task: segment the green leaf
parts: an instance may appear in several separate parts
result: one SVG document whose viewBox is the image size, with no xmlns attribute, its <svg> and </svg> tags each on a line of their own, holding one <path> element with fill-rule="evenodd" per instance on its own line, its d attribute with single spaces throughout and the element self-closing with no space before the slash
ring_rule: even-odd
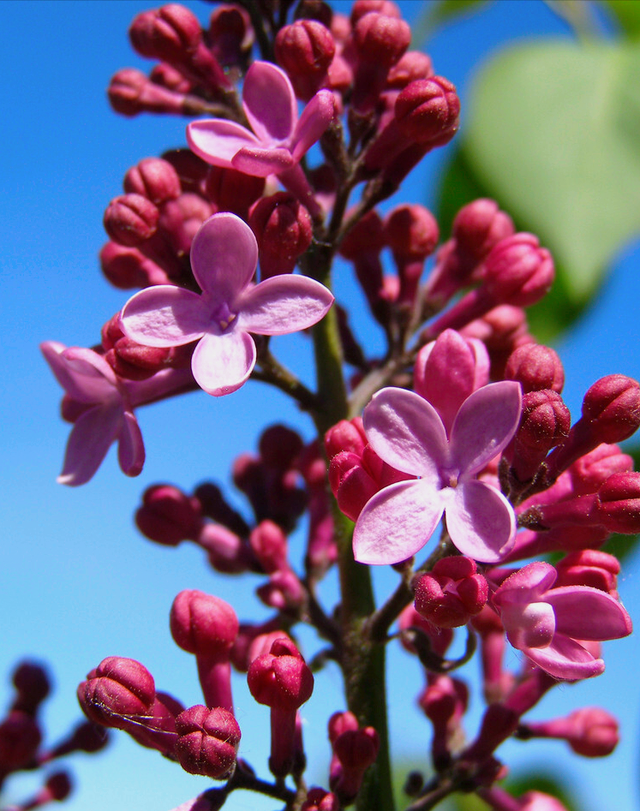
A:
<svg viewBox="0 0 640 811">
<path fill-rule="evenodd" d="M 473 178 L 512 215 L 519 224 L 536 233 L 553 254 L 559 269 L 558 290 L 553 308 L 566 305 L 578 313 L 597 291 L 606 270 L 617 252 L 640 230 L 640 81 L 640 47 L 628 45 L 591 44 L 580 46 L 568 41 L 549 41 L 510 49 L 499 54 L 482 71 L 473 88 L 463 132 L 463 156 Z"/>
<path fill-rule="evenodd" d="M 627 0 L 602 0 L 603 5 L 611 12 L 625 35 L 631 39 L 640 39 L 640 3 Z"/>
<path fill-rule="evenodd" d="M 461 15 L 468 15 L 480 9 L 481 6 L 487 5 L 490 0 L 434 0 L 426 5 L 425 11 L 418 20 L 414 27 L 413 40 L 414 47 L 419 48 L 432 36 L 438 27 L 451 21 Z"/>
</svg>

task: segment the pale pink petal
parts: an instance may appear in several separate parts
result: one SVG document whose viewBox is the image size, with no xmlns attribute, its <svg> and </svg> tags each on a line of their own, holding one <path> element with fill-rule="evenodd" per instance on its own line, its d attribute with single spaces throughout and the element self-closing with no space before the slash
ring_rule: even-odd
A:
<svg viewBox="0 0 640 811">
<path fill-rule="evenodd" d="M 253 333 L 265 335 L 275 335 L 286 334 L 308 328 L 321 320 L 331 307 L 334 297 L 325 286 L 314 280 L 307 277 L 288 274 L 272 276 L 255 286 L 244 291 L 234 304 L 238 311 L 238 327 Z"/>
<path fill-rule="evenodd" d="M 546 647 L 552 642 L 556 629 L 555 615 L 552 606 L 545 602 L 535 602 L 524 605 L 508 605 L 502 610 L 500 616 L 508 638 L 512 646 L 521 650 L 531 647 L 540 648 Z"/>
<path fill-rule="evenodd" d="M 532 662 L 555 678 L 573 681 L 600 675 L 605 669 L 603 660 L 594 658 L 588 651 L 574 640 L 556 633 L 551 644 L 545 648 L 528 648 L 523 651 Z"/>
<path fill-rule="evenodd" d="M 471 394 L 462 405 L 455 419 L 451 432 L 451 457 L 465 476 L 470 476 L 476 473 L 505 448 L 517 429 L 521 415 L 521 386 L 513 381 L 503 381 L 482 387 Z"/>
<path fill-rule="evenodd" d="M 290 151 L 285 148 L 265 148 L 257 147 L 246 147 L 238 151 L 233 158 L 231 164 L 234 169 L 248 175 L 259 177 L 267 177 L 272 174 L 278 174 L 289 169 L 295 164 Z"/>
<path fill-rule="evenodd" d="M 118 447 L 118 454 L 120 467 L 125 474 L 129 476 L 137 476 L 142 470 L 145 459 L 145 451 L 141 432 L 135 416 L 132 411 L 124 411 L 123 419 L 118 438 L 119 442 Z"/>
<path fill-rule="evenodd" d="M 317 142 L 327 129 L 335 115 L 335 102 L 333 93 L 329 90 L 319 90 L 305 107 L 296 125 L 290 144 L 294 161 L 298 163 L 312 145 Z"/>
<path fill-rule="evenodd" d="M 509 575 L 495 592 L 492 599 L 497 606 L 501 606 L 506 601 L 516 602 L 520 604 L 538 601 L 551 587 L 557 578 L 556 569 L 549 563 L 538 561 L 527 565 Z"/>
<path fill-rule="evenodd" d="M 123 413 L 122 406 L 111 404 L 97 406 L 88 410 L 78 418 L 74 425 L 68 440 L 62 472 L 56 481 L 71 486 L 81 485 L 89 481 L 98 469 L 110 446 L 117 436 L 121 426 Z"/>
<path fill-rule="evenodd" d="M 250 227 L 236 215 L 226 212 L 213 215 L 201 225 L 194 237 L 191 248 L 190 257 L 193 274 L 201 288 L 217 301 L 230 304 L 236 297 L 250 282 L 257 266 L 258 250 L 256 239 Z"/>
<path fill-rule="evenodd" d="M 388 387 L 375 394 L 363 413 L 364 428 L 369 442 L 376 453 L 390 465 L 400 471 L 423 477 L 435 487 L 440 487 L 440 468 L 446 464 L 448 449 L 446 432 L 439 416 L 431 404 L 415 393 L 400 388 Z"/>
<path fill-rule="evenodd" d="M 245 77 L 242 94 L 244 111 L 253 130 L 264 145 L 289 139 L 294 129 L 297 118 L 297 103 L 291 83 L 284 71 L 269 62 L 257 61 L 251 65 Z"/>
<path fill-rule="evenodd" d="M 255 364 L 256 356 L 255 344 L 250 335 L 239 330 L 234 330 L 220 335 L 208 334 L 204 336 L 195 349 L 192 360 L 192 369 L 195 380 L 202 389 L 213 396 L 221 396 L 231 393 L 241 387 L 248 379 Z"/>
<path fill-rule="evenodd" d="M 229 168 L 233 157 L 243 147 L 260 145 L 259 139 L 246 128 L 234 122 L 223 119 L 206 119 L 192 122 L 187 127 L 186 133 L 188 143 L 191 150 L 206 162 L 212 165 Z"/>
<path fill-rule="evenodd" d="M 576 639 L 601 641 L 625 637 L 632 632 L 632 622 L 624 607 L 612 596 L 598 589 L 585 586 L 567 586 L 549 590 L 544 596 L 544 600 L 552 606 L 556 615 L 557 632 Z"/>
<path fill-rule="evenodd" d="M 134 295 L 127 303 L 121 312 L 121 322 L 123 330 L 128 337 L 140 344 L 153 347 L 167 347 L 184 345 L 200 338 L 211 324 L 211 311 L 203 297 L 193 292 L 171 285 L 159 285 L 147 288 Z"/>
<path fill-rule="evenodd" d="M 480 562 L 496 563 L 509 552 L 515 540 L 516 524 L 513 509 L 507 499 L 497 490 L 484 482 L 474 480 L 460 484 L 452 491 L 454 495 L 446 510 L 447 527 L 452 541 L 460 552 Z"/>
<path fill-rule="evenodd" d="M 41 350 L 54 375 L 69 396 L 81 403 L 98 403 L 107 401 L 115 394 L 116 378 L 111 368 L 104 359 L 92 350 L 74 347 L 69 349 L 57 342 L 48 341 L 40 345 Z"/>
<path fill-rule="evenodd" d="M 368 564 L 392 564 L 403 560 L 417 553 L 427 542 L 437 527 L 443 512 L 443 504 L 438 490 L 424 480 L 397 483 L 384 488 L 369 500 L 358 517 L 353 536 L 353 546 L 354 556 L 357 561 Z"/>
</svg>

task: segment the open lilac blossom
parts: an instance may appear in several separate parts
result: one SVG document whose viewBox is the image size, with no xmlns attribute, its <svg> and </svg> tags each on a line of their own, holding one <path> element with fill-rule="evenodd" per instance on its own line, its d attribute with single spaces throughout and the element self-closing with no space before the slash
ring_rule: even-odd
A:
<svg viewBox="0 0 640 811">
<path fill-rule="evenodd" d="M 568 586 L 552 588 L 557 576 L 555 568 L 546 562 L 534 562 L 513 573 L 501 584 L 493 595 L 492 602 L 499 613 L 510 643 L 525 654 L 532 662 L 555 678 L 569 680 L 577 680 L 598 675 L 604 671 L 604 660 L 595 657 L 578 640 L 589 642 L 621 638 L 630 634 L 632 630 L 631 619 L 622 605 L 608 593 L 588 586 Z"/>
<path fill-rule="evenodd" d="M 251 65 L 245 77 L 242 94 L 244 112 L 254 132 L 233 121 L 215 118 L 194 121 L 187 126 L 187 140 L 192 151 L 208 163 L 217 166 L 234 168 L 249 175 L 265 177 L 271 174 L 279 174 L 294 167 L 327 129 L 335 114 L 333 93 L 328 90 L 321 90 L 313 96 L 299 117 L 296 97 L 289 78 L 283 70 L 268 62 L 256 61 Z"/>
<path fill-rule="evenodd" d="M 193 275 L 203 291 L 201 295 L 173 285 L 159 285 L 142 290 L 131 298 L 122 311 L 121 319 L 124 333 L 139 344 L 155 347 L 172 347 L 199 341 L 193 353 L 192 370 L 195 380 L 202 389 L 215 396 L 228 394 L 240 388 L 248 379 L 256 363 L 256 346 L 250 334 L 273 335 L 287 334 L 310 327 L 324 316 L 333 303 L 333 296 L 327 288 L 311 278 L 289 274 L 274 276 L 255 285 L 251 283 L 257 265 L 258 249 L 253 232 L 238 216 L 219 212 L 204 222 L 194 237 L 190 253 Z"/>
<path fill-rule="evenodd" d="M 423 547 L 435 530 L 444 512 L 451 540 L 461 553 L 481 562 L 498 562 L 514 544 L 516 524 L 514 511 L 507 499 L 494 487 L 476 478 L 477 474 L 507 446 L 518 425 L 521 409 L 520 385 L 509 380 L 480 387 L 462 403 L 452 426 L 449 441 L 442 419 L 431 404 L 416 393 L 397 388 L 386 388 L 375 394 L 363 414 L 364 429 L 371 447 L 383 460 L 395 468 L 418 478 L 389 485 L 378 492 L 366 503 L 356 523 L 353 542 L 355 560 L 369 564 L 392 564 L 411 557 Z"/>
<path fill-rule="evenodd" d="M 130 398 L 126 390 L 104 358 L 90 349 L 74 347 L 67 348 L 59 342 L 49 341 L 40 344 L 41 351 L 58 381 L 65 390 L 68 399 L 66 411 L 74 423 L 68 442 L 62 472 L 58 478 L 59 483 L 75 486 L 83 484 L 90 480 L 99 467 L 111 444 L 117 440 L 120 467 L 126 475 L 135 476 L 141 472 L 145 457 L 143 441 Z"/>
</svg>

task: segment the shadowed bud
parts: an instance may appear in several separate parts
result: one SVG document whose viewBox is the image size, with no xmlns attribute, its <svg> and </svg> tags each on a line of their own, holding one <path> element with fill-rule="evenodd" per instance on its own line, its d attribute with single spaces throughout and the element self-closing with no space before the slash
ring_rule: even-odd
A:
<svg viewBox="0 0 640 811">
<path fill-rule="evenodd" d="M 444 145 L 454 136 L 458 128 L 460 108 L 460 102 L 454 85 L 443 77 L 435 76 L 411 82 L 401 91 L 395 102 L 395 116 L 401 133 L 415 143 L 436 146 Z"/>
<path fill-rule="evenodd" d="M 39 726 L 31 714 L 17 710 L 11 710 L 0 724 L 0 774 L 4 774 L 23 768 L 32 761 L 41 742 L 41 734 Z"/>
<path fill-rule="evenodd" d="M 388 324 L 390 316 L 390 300 L 386 290 L 380 254 L 385 245 L 383 231 L 383 221 L 377 211 L 372 210 L 359 220 L 356 224 L 347 234 L 340 246 L 340 254 L 353 263 L 358 281 L 365 295 L 372 313 L 378 322 L 384 325 Z"/>
<path fill-rule="evenodd" d="M 130 68 L 126 68 L 119 71 L 112 77 L 107 93 L 112 108 L 119 114 L 132 117 L 144 112 L 159 114 L 189 115 L 196 114 L 197 110 L 191 110 L 188 102 L 183 93 L 170 90 L 151 81 L 145 74 L 138 70 Z"/>
<path fill-rule="evenodd" d="M 520 383 L 525 394 L 531 391 L 548 389 L 561 393 L 564 385 L 564 370 L 559 356 L 552 348 L 534 343 L 530 343 L 517 348 L 508 359 L 504 374 L 505 379 L 514 380 Z"/>
<path fill-rule="evenodd" d="M 330 780 L 330 785 L 335 794 L 347 805 L 354 800 L 361 788 L 365 771 L 375 762 L 379 749 L 379 736 L 375 729 L 369 726 L 362 729 L 353 729 L 345 730 L 332 741 L 334 755 L 340 765 L 340 770 L 333 768 Z"/>
<path fill-rule="evenodd" d="M 297 97 L 304 101 L 309 101 L 316 92 L 326 85 L 328 69 L 335 55 L 335 43 L 330 31 L 322 24 L 314 20 L 304 19 L 280 29 L 275 40 L 275 54 L 277 62 L 282 66 L 290 78 Z"/>
<path fill-rule="evenodd" d="M 385 242 L 391 250 L 397 267 L 400 280 L 400 289 L 397 303 L 412 305 L 415 299 L 419 281 L 426 259 L 434 251 L 439 239 L 439 230 L 437 222 L 429 210 L 418 204 L 398 206 L 385 218 L 383 234 Z"/>
<path fill-rule="evenodd" d="M 17 693 L 11 707 L 12 710 L 19 710 L 34 716 L 39 706 L 50 693 L 51 685 L 49 677 L 45 668 L 36 662 L 28 661 L 22 661 L 15 669 L 12 676 L 12 681 Z"/>
<path fill-rule="evenodd" d="M 181 766 L 189 773 L 203 775 L 216 779 L 226 779 L 231 775 L 235 767 L 237 752 L 241 736 L 240 729 L 232 713 L 220 707 L 209 709 L 201 705 L 197 705 L 183 711 L 176 719 L 176 728 L 178 735 L 174 751 Z"/>
<path fill-rule="evenodd" d="M 265 178 L 249 176 L 232 168 L 210 166 L 205 185 L 205 194 L 214 204 L 219 211 L 229 211 L 239 216 L 244 220 L 248 219 L 250 207 L 262 196 L 265 186 Z"/>
<path fill-rule="evenodd" d="M 411 39 L 411 31 L 407 23 L 398 17 L 372 11 L 361 16 L 353 25 L 353 45 L 357 59 L 351 103 L 352 108 L 360 113 L 366 113 L 374 107 L 385 85 L 389 69 L 397 63 L 408 47 Z"/>
<path fill-rule="evenodd" d="M 120 244 L 129 247 L 133 247 L 141 244 L 150 238 L 156 231 L 160 213 L 158 209 L 150 200 L 138 194 L 127 194 L 115 198 L 111 201 L 105 212 L 103 221 L 105 229 L 111 239 Z"/>
<path fill-rule="evenodd" d="M 321 788 L 313 787 L 308 791 L 307 798 L 301 807 L 300 811 L 340 811 L 341 804 L 335 794 L 328 792 Z"/>
<path fill-rule="evenodd" d="M 274 195 L 258 200 L 251 209 L 248 222 L 257 239 L 262 280 L 275 275 L 292 272 L 298 259 L 310 246 L 312 239 L 312 223 L 307 209 L 289 192 L 279 192 Z"/>
<path fill-rule="evenodd" d="M 560 561 L 555 564 L 558 577 L 555 586 L 587 586 L 599 589 L 617 598 L 617 576 L 620 572 L 620 562 L 614 556 L 602 551 L 593 549 L 586 549 L 572 552 L 564 556 Z"/>
<path fill-rule="evenodd" d="M 209 38 L 211 50 L 220 64 L 226 67 L 244 67 L 249 56 L 254 40 L 254 34 L 249 15 L 247 11 L 239 5 L 221 4 L 214 9 L 210 16 L 209 33 Z"/>
<path fill-rule="evenodd" d="M 172 165 L 163 159 L 150 157 L 142 160 L 135 166 L 129 169 L 124 178 L 124 189 L 126 193 L 138 194 L 147 198 L 156 205 L 178 197 L 181 192 L 180 181 L 176 171 Z"/>
<path fill-rule="evenodd" d="M 147 538 L 163 545 L 174 546 L 186 539 L 196 540 L 202 521 L 197 499 L 190 498 L 177 488 L 171 485 L 159 484 L 150 487 L 144 492 L 142 505 L 138 510 L 135 517 L 138 528 Z"/>
<path fill-rule="evenodd" d="M 262 522 L 251 532 L 249 540 L 252 548 L 265 573 L 270 574 L 288 567 L 287 560 L 287 539 L 281 528 L 271 521 L 266 520 Z"/>
<path fill-rule="evenodd" d="M 128 248 L 115 242 L 107 242 L 100 252 L 100 261 L 102 270 L 109 283 L 120 289 L 142 288 L 158 284 L 170 284 L 170 279 L 164 270 L 152 260 L 135 248 Z"/>
<path fill-rule="evenodd" d="M 120 313 L 116 313 L 102 328 L 101 332 L 103 348 L 105 352 L 104 357 L 116 374 L 123 378 L 131 380 L 145 380 L 169 364 L 173 353 L 172 348 L 149 347 L 138 344 L 126 336 L 121 328 Z"/>
</svg>

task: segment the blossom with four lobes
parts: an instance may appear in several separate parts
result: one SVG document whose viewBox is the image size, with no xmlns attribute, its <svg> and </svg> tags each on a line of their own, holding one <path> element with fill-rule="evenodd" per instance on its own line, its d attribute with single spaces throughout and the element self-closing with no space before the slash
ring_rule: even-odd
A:
<svg viewBox="0 0 640 811">
<path fill-rule="evenodd" d="M 476 478 L 477 474 L 506 447 L 516 430 L 521 416 L 521 385 L 512 381 L 503 381 L 480 387 L 463 402 L 454 420 L 449 439 L 441 417 L 429 402 L 416 393 L 398 388 L 386 388 L 376 393 L 363 413 L 363 424 L 369 444 L 380 457 L 394 468 L 418 478 L 392 484 L 382 489 L 367 502 L 359 516 L 355 527 L 353 543 L 355 560 L 369 564 L 392 564 L 411 557 L 427 543 L 445 512 L 448 533 L 453 543 L 461 553 L 481 562 L 497 562 L 509 551 L 515 540 L 516 523 L 514 511 L 507 499 L 493 486 Z"/>
<path fill-rule="evenodd" d="M 132 401 L 124 385 L 104 358 L 90 349 L 74 347 L 68 348 L 56 341 L 46 341 L 39 346 L 54 375 L 65 390 L 67 397 L 63 402 L 65 415 L 74 424 L 68 441 L 62 472 L 58 478 L 59 483 L 75 486 L 83 484 L 90 480 L 99 467 L 113 442 L 117 441 L 120 467 L 126 475 L 135 476 L 141 472 L 144 463 L 145 453 L 142 437 L 133 409 Z"/>
<path fill-rule="evenodd" d="M 534 562 L 511 574 L 498 588 L 491 599 L 498 612 L 510 643 L 525 654 L 536 665 L 558 679 L 575 680 L 596 676 L 604 671 L 604 661 L 594 656 L 579 640 L 589 642 L 622 638 L 632 632 L 631 619 L 622 605 L 608 593 L 592 587 L 575 585 L 552 588 L 557 576 L 556 568 L 546 562 Z"/>
<path fill-rule="evenodd" d="M 124 307 L 121 316 L 122 329 L 131 339 L 142 345 L 154 347 L 174 347 L 198 341 L 192 357 L 192 374 L 201 389 L 215 396 L 228 394 L 240 388 L 248 379 L 256 363 L 256 345 L 250 333 L 273 336 L 295 332 L 313 326 L 327 313 L 334 299 L 330 291 L 320 283 L 307 277 L 290 274 L 274 276 L 254 285 L 252 281 L 257 265 L 258 249 L 255 237 L 249 226 L 233 213 L 217 213 L 204 222 L 194 237 L 190 255 L 193 274 L 202 291 L 202 295 L 173 285 L 158 285 L 147 288 L 134 295 Z"/>
<path fill-rule="evenodd" d="M 197 120 L 187 125 L 187 141 L 192 151 L 208 163 L 216 166 L 233 168 L 246 174 L 261 177 L 286 172 L 296 166 L 307 151 L 325 132 L 335 115 L 334 93 L 325 89 L 319 91 L 310 99 L 299 118 L 297 101 L 290 80 L 284 71 L 269 62 L 255 61 L 245 75 L 242 93 L 243 109 L 253 131 L 235 122 L 220 118 Z"/>
</svg>

